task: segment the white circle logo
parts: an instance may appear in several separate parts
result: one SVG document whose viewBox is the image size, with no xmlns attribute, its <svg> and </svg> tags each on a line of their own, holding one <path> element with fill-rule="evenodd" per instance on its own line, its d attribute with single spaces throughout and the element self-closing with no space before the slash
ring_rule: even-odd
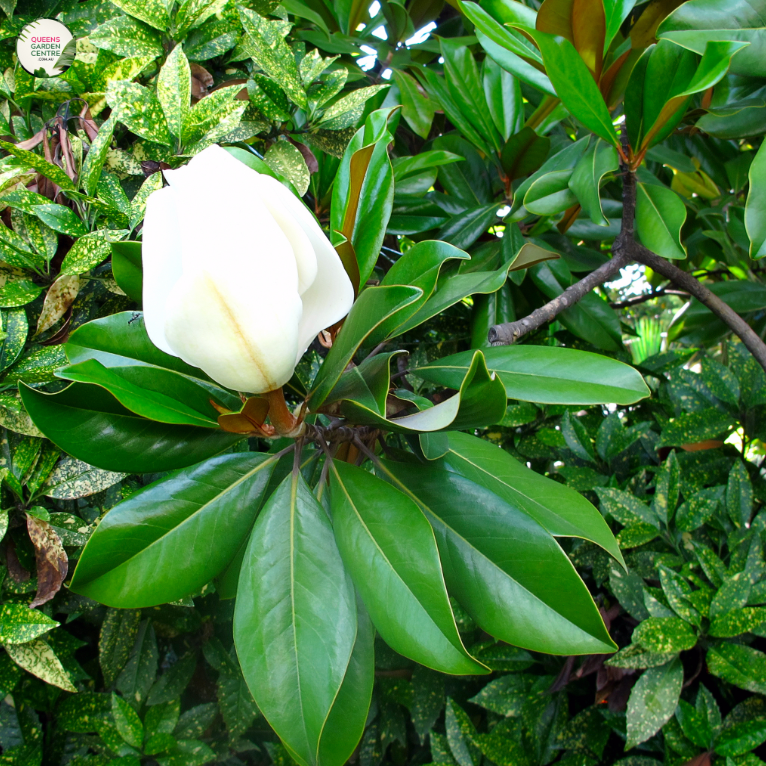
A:
<svg viewBox="0 0 766 766">
<path fill-rule="evenodd" d="M 16 51 L 19 62 L 28 73 L 40 77 L 53 77 L 61 74 L 70 67 L 76 55 L 76 41 L 67 27 L 59 21 L 52 19 L 39 19 L 24 26 L 17 40 Z"/>
</svg>

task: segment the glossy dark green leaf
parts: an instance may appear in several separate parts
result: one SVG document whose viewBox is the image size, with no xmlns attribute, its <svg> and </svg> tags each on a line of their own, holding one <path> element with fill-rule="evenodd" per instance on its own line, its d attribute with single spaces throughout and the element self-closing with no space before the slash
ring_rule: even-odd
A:
<svg viewBox="0 0 766 766">
<path fill-rule="evenodd" d="M 433 530 L 414 502 L 394 487 L 364 470 L 336 461 L 331 470 L 331 504 L 335 536 L 345 564 L 379 633 L 391 648 L 409 658 L 438 671 L 462 675 L 486 672 L 486 668 L 472 658 L 462 644 L 448 598 Z"/>
<path fill-rule="evenodd" d="M 757 259 L 766 256 L 766 150 L 763 142 L 749 168 L 748 176 L 750 184 L 745 209 L 745 224 L 750 243 L 750 258 Z"/>
<path fill-rule="evenodd" d="M 381 353 L 364 360 L 361 364 L 344 372 L 337 384 L 331 392 L 325 403 L 329 404 L 336 401 L 352 400 L 381 415 L 385 415 L 386 401 L 390 387 L 390 373 L 389 369 L 391 358 L 404 351 L 395 351 L 387 353 Z"/>
<path fill-rule="evenodd" d="M 558 96 L 573 116 L 587 128 L 608 143 L 619 147 L 619 141 L 608 110 L 590 71 L 571 42 L 564 38 L 533 30 L 525 29 L 533 38 L 538 45 L 542 54 L 546 72 Z"/>
<path fill-rule="evenodd" d="M 137 416 L 123 407 L 110 395 L 98 386 L 75 383 L 57 394 L 46 394 L 25 385 L 21 386 L 21 396 L 25 407 L 36 426 L 58 447 L 74 457 L 102 469 L 130 473 L 151 473 L 185 467 L 219 454 L 241 439 L 240 435 L 204 428 L 160 423 Z"/>
<path fill-rule="evenodd" d="M 724 3 L 713 0 L 691 0 L 677 8 L 664 19 L 657 29 L 657 37 L 670 40 L 682 46 L 703 54 L 709 41 L 743 41 L 751 44 L 733 59 L 732 73 L 749 77 L 766 77 L 766 65 L 764 57 L 766 46 L 763 33 L 765 6 L 762 0 L 728 0 Z"/>
<path fill-rule="evenodd" d="M 527 212 L 523 206 L 523 200 L 527 192 L 533 183 L 546 174 L 553 172 L 573 169 L 588 147 L 590 140 L 590 136 L 586 136 L 576 142 L 566 145 L 547 159 L 535 173 L 523 181 L 515 191 L 510 213 L 506 220 L 520 220 L 526 216 Z"/>
<path fill-rule="evenodd" d="M 639 183 L 637 188 L 636 229 L 641 241 L 648 249 L 668 259 L 686 259 L 686 250 L 681 241 L 681 230 L 686 218 L 686 207 L 678 195 L 666 187 L 660 185 Z"/>
<path fill-rule="evenodd" d="M 358 263 L 359 277 L 356 287 L 363 286 L 369 278 L 378 256 L 392 208 L 394 188 L 393 171 L 388 154 L 388 145 L 393 138 L 386 128 L 391 109 L 383 109 L 372 113 L 362 128 L 354 135 L 343 156 L 333 187 L 330 227 L 332 231 L 340 232 L 352 245 Z"/>
<path fill-rule="evenodd" d="M 317 764 L 320 738 L 346 674 L 357 634 L 357 610 L 352 583 L 343 566 L 326 513 L 317 501 L 299 473 L 285 479 L 266 504 L 253 529 L 240 576 L 240 583 L 234 618 L 234 636 L 242 671 L 255 700 L 268 722 L 299 761 L 305 764 Z"/>
<path fill-rule="evenodd" d="M 136 242 L 111 243 L 112 255 L 112 267 L 114 278 L 118 285 L 131 299 L 140 304 L 142 300 L 143 278 L 141 250 L 141 243 Z"/>
<path fill-rule="evenodd" d="M 626 113 L 630 118 L 629 128 L 632 142 L 644 149 L 661 141 L 673 131 L 683 117 L 690 97 L 713 86 L 726 74 L 733 56 L 744 48 L 745 43 L 723 41 L 720 37 L 718 41 L 706 43 L 701 51 L 703 55 L 701 60 L 686 46 L 682 47 L 664 39 L 645 54 L 631 75 L 626 96 Z M 640 123 L 640 131 L 636 131 L 636 125 Z"/>
<path fill-rule="evenodd" d="M 402 116 L 416 134 L 422 138 L 427 139 L 433 120 L 436 107 L 436 103 L 418 89 L 416 82 L 412 76 L 403 71 L 393 70 L 393 76 L 394 80 L 399 89 L 402 106 Z"/>
<path fill-rule="evenodd" d="M 485 57 L 482 67 L 482 80 L 485 98 L 493 121 L 503 141 L 507 141 L 512 135 L 522 129 L 524 120 L 524 107 L 520 84 L 519 80 L 505 71 L 491 58 Z"/>
<path fill-rule="evenodd" d="M 65 347 L 67 357 L 73 365 L 93 358 L 108 368 L 134 366 L 156 367 L 177 372 L 207 387 L 212 396 L 231 409 L 240 409 L 241 402 L 238 396 L 222 388 L 199 369 L 187 364 L 178 358 L 165 353 L 152 344 L 146 332 L 143 316 L 140 312 L 123 312 L 86 323 L 72 333 Z"/>
<path fill-rule="evenodd" d="M 481 427 L 499 422 L 505 413 L 506 397 L 504 388 L 500 380 L 488 372 L 482 351 L 472 351 L 473 356 L 457 393 L 445 401 L 409 415 L 388 419 L 357 402 L 347 401 L 342 404 L 342 412 L 352 422 L 377 426 L 384 429 L 402 433 L 428 432 Z"/>
<path fill-rule="evenodd" d="M 464 161 L 464 158 L 459 155 L 449 151 L 441 150 L 429 150 L 410 157 L 400 157 L 395 159 L 393 163 L 395 180 L 398 182 L 419 174 L 426 170 L 451 164 Z"/>
<path fill-rule="evenodd" d="M 468 434 L 451 432 L 449 436 L 449 450 L 441 462 L 446 469 L 457 473 L 489 490 L 512 506 L 523 511 L 554 536 L 567 536 L 583 538 L 600 546 L 624 566 L 623 557 L 612 534 L 601 513 L 584 497 L 567 486 L 535 473 L 503 450 L 487 441 Z"/>
<path fill-rule="evenodd" d="M 503 169 L 508 177 L 512 180 L 526 176 L 538 170 L 546 159 L 550 148 L 551 142 L 549 137 L 537 135 L 531 127 L 524 127 L 521 131 L 511 136 L 502 148 L 501 161 Z"/>
<path fill-rule="evenodd" d="M 106 368 L 97 360 L 93 359 L 63 368 L 57 372 L 58 377 L 75 382 L 97 385 L 107 390 L 124 406 L 132 412 L 143 417 L 165 423 L 213 428 L 218 428 L 217 412 L 210 403 L 210 395 L 208 391 L 185 377 L 166 370 L 136 366 Z"/>
<path fill-rule="evenodd" d="M 339 691 L 334 701 L 320 738 L 318 760 L 319 766 L 335 766 L 346 763 L 353 753 L 362 737 L 367 719 L 375 676 L 375 665 L 374 650 L 375 632 L 374 627 L 362 604 L 357 601 L 357 632 L 353 650 Z"/>
<path fill-rule="evenodd" d="M 549 216 L 558 214 L 577 203 L 577 198 L 569 187 L 569 182 L 572 176 L 572 170 L 561 170 L 547 173 L 539 177 L 529 186 L 523 199 L 525 208 L 532 214 L 542 216 Z"/>
<path fill-rule="evenodd" d="M 214 458 L 192 468 L 179 471 L 144 488 L 109 511 L 89 540 L 80 559 L 70 587 L 76 592 L 113 607 L 128 608 L 147 607 L 174 601 L 198 590 L 223 570 L 248 534 L 262 502 L 264 493 L 276 461 L 272 456 L 256 453 L 239 453 Z"/>
<path fill-rule="evenodd" d="M 422 324 L 470 295 L 494 293 L 506 283 L 509 270 L 514 266 L 513 262 L 503 264 L 497 271 L 480 271 L 452 274 L 440 280 L 436 290 L 432 294 L 422 305 L 397 328 L 396 335 L 401 334 Z M 526 252 L 534 257 L 539 257 L 541 248 L 534 254 Z M 546 259 L 552 256 L 549 252 Z"/>
<path fill-rule="evenodd" d="M 522 5 L 523 13 L 530 13 L 520 18 L 505 19 L 500 23 L 478 3 L 460 1 L 459 5 L 468 18 L 476 25 L 476 30 L 479 41 L 488 54 L 504 69 L 521 80 L 551 95 L 556 95 L 554 88 L 542 68 L 542 58 L 536 48 L 523 37 L 519 32 L 504 25 L 508 21 L 534 27 L 534 12 Z"/>
<path fill-rule="evenodd" d="M 440 42 L 442 56 L 444 60 L 444 75 L 452 98 L 464 117 L 480 135 L 486 144 L 496 152 L 500 151 L 503 141 L 499 132 L 493 123 L 476 63 L 469 49 L 458 41 L 442 38 Z"/>
<path fill-rule="evenodd" d="M 381 282 L 381 286 L 399 285 L 416 287 L 422 289 L 422 295 L 417 299 L 379 324 L 370 334 L 366 340 L 367 345 L 374 346 L 388 337 L 394 337 L 404 331 L 398 329 L 423 306 L 433 294 L 443 265 L 450 260 L 469 260 L 468 254 L 452 245 L 440 241 L 426 240 L 418 243 L 400 257 L 386 274 Z"/>
<path fill-rule="evenodd" d="M 493 203 L 462 211 L 450 218 L 438 232 L 439 239 L 449 243 L 461 249 L 467 249 L 493 224 L 498 222 L 497 213 L 500 207 L 500 203 Z"/>
<path fill-rule="evenodd" d="M 490 154 L 493 150 L 492 146 L 487 142 L 481 132 L 477 130 L 472 120 L 468 118 L 469 107 L 464 103 L 462 107 L 460 102 L 465 102 L 456 86 L 450 87 L 446 78 L 429 69 L 425 68 L 418 72 L 431 99 L 437 101 L 450 121 L 459 131 L 462 137 L 483 154 Z M 458 100 L 454 99 L 456 91 L 461 96 Z"/>
<path fill-rule="evenodd" d="M 605 145 L 599 141 L 595 141 L 578 162 L 568 182 L 570 188 L 574 193 L 578 201 L 593 223 L 597 225 L 605 226 L 609 223 L 604 215 L 601 203 L 599 189 L 604 175 L 618 170 L 619 162 L 617 151 L 613 146 Z"/>
<path fill-rule="evenodd" d="M 603 4 L 605 15 L 606 31 L 604 43 L 604 54 L 608 49 L 610 44 L 619 31 L 622 24 L 630 13 L 636 3 L 636 0 L 604 0 Z"/>
<path fill-rule="evenodd" d="M 315 379 L 310 402 L 312 408 L 317 408 L 323 403 L 360 346 L 378 326 L 402 309 L 412 304 L 423 295 L 421 288 L 395 285 L 389 286 L 381 286 L 365 289 L 353 306 Z"/>
<path fill-rule="evenodd" d="M 458 209 L 466 209 L 490 204 L 495 201 L 492 186 L 492 178 L 488 170 L 486 160 L 469 141 L 457 134 L 451 134 L 440 136 L 434 140 L 433 147 L 441 151 L 446 151 L 463 157 L 463 162 L 439 166 L 438 180 L 446 193 L 458 207 L 454 209 L 450 208 L 447 212 L 454 213 Z"/>
<path fill-rule="evenodd" d="M 505 387 L 508 398 L 551 404 L 591 404 L 606 403 L 631 404 L 648 396 L 650 392 L 642 377 L 634 368 L 610 358 L 588 352 L 557 347 L 537 346 L 508 346 L 485 349 L 484 353 L 489 369 L 500 377 Z M 440 385 L 456 389 L 464 377 L 472 359 L 473 352 L 465 351 L 442 359 L 425 366 L 414 369 L 413 374 Z"/>
<path fill-rule="evenodd" d="M 483 487 L 455 473 L 436 469 L 431 465 L 414 465 L 386 462 L 382 469 L 387 479 L 417 502 L 433 526 L 448 587 L 477 624 L 491 635 L 516 646 L 550 653 L 583 654 L 611 652 L 615 649 L 595 605 L 568 558 L 548 532 L 528 515 Z"/>
</svg>

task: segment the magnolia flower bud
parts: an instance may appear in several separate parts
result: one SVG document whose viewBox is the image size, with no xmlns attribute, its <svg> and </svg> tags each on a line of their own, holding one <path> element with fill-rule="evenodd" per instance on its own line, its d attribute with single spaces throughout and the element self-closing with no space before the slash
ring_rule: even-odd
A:
<svg viewBox="0 0 766 766">
<path fill-rule="evenodd" d="M 296 364 L 316 334 L 345 317 L 354 301 L 354 290 L 337 254 L 306 206 L 278 181 L 248 167 L 215 144 L 194 157 L 185 167 L 164 172 L 169 186 L 155 192 L 148 198 L 143 233 L 143 305 L 147 333 L 156 347 L 199 368 L 222 385 L 238 391 L 260 393 L 277 389 L 290 379 Z"/>
</svg>

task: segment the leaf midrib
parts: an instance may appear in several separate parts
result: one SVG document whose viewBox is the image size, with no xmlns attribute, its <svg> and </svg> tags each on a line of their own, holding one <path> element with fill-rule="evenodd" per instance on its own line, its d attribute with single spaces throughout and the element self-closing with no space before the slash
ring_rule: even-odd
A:
<svg viewBox="0 0 766 766">
<path fill-rule="evenodd" d="M 393 475 L 389 474 L 412 499 L 422 508 L 425 513 L 434 518 L 457 538 L 463 542 L 480 557 L 489 563 L 491 567 L 500 572 L 545 609 L 590 638 L 602 641 L 557 611 L 529 590 L 511 575 L 499 566 L 480 550 L 432 511 L 412 493 Z"/>
<path fill-rule="evenodd" d="M 627 389 L 603 383 L 593 383 L 592 381 L 573 378 L 567 378 L 551 375 L 545 375 L 537 373 L 532 373 L 516 370 L 505 370 L 488 366 L 489 371 L 502 377 L 503 374 L 524 377 L 532 377 L 547 380 L 564 381 L 568 381 L 622 391 L 633 391 L 638 393 L 637 389 Z M 452 365 L 434 365 L 426 368 L 420 368 L 424 370 L 453 370 L 457 371 L 469 369 L 469 365 L 462 366 Z M 417 374 L 417 368 L 412 374 Z"/>
<path fill-rule="evenodd" d="M 264 461 L 248 472 L 211 499 L 207 501 L 174 528 L 154 540 L 146 546 L 123 561 L 115 568 L 99 575 L 91 580 L 86 580 L 83 584 L 93 583 L 110 572 L 114 572 L 133 561 L 137 557 L 142 555 L 169 535 L 179 530 L 207 508 L 210 505 L 231 491 L 257 473 L 263 468 L 274 462 L 273 457 Z"/>
<path fill-rule="evenodd" d="M 444 633 L 442 629 L 431 616 L 423 603 L 407 584 L 401 576 L 388 557 L 379 545 L 366 524 L 358 510 L 335 466 L 333 464 L 333 470 L 343 490 L 343 492 L 362 526 L 377 550 L 389 566 L 391 570 L 407 591 L 421 607 L 432 624 L 436 626 L 441 634 L 448 640 L 450 644 L 462 654 L 465 650 L 461 651 Z M 435 546 L 436 544 L 435 536 L 432 529 L 429 529 Z M 446 584 L 441 573 L 441 582 L 446 592 Z M 459 639 L 456 623 L 455 625 L 455 632 Z"/>
</svg>

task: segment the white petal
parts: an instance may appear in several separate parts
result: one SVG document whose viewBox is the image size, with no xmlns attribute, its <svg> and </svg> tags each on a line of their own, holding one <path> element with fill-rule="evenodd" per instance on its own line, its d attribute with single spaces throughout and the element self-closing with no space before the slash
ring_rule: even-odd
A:
<svg viewBox="0 0 766 766">
<path fill-rule="evenodd" d="M 256 269 L 246 269 L 234 279 L 214 266 L 211 270 L 196 270 L 181 277 L 170 297 L 166 330 L 167 338 L 183 360 L 202 369 L 216 381 L 229 388 L 244 392 L 259 393 L 279 388 L 291 378 L 295 363 L 297 344 L 297 330 L 301 312 L 301 302 L 296 290 L 275 290 L 263 289 Z"/>
<path fill-rule="evenodd" d="M 280 192 L 275 194 L 275 187 L 269 181 L 273 181 L 288 197 L 292 197 L 302 205 L 293 194 L 280 183 L 271 177 L 260 173 L 258 177 L 262 187 L 262 200 L 274 219 L 290 242 L 295 258 L 298 271 L 299 287 L 299 293 L 303 294 L 314 282 L 318 270 L 317 257 L 311 241 L 302 227 L 296 221 L 290 207 L 285 204 L 285 196 Z"/>
<path fill-rule="evenodd" d="M 289 240 L 263 203 L 258 174 L 214 144 L 194 157 L 186 166 L 164 174 L 177 194 L 184 274 L 207 268 L 214 261 L 217 269 L 229 269 L 234 279 L 237 269 L 259 264 L 284 288 L 298 288 L 298 274 L 296 260 Z M 267 289 L 262 283 L 258 289 Z"/>
<path fill-rule="evenodd" d="M 182 275 L 181 242 L 176 205 L 176 194 L 174 189 L 168 187 L 152 192 L 147 201 L 142 240 L 143 280 L 143 307 L 146 330 L 153 344 L 166 353 L 177 356 L 166 339 L 165 332 L 166 308 L 169 294 Z"/>
<path fill-rule="evenodd" d="M 313 216 L 300 200 L 275 179 L 261 174 L 261 180 L 265 187 L 270 188 L 270 197 L 278 201 L 287 213 L 304 232 L 312 245 L 317 261 L 317 275 L 309 288 L 301 294 L 303 305 L 303 315 L 300 323 L 298 349 L 298 359 L 302 356 L 309 344 L 320 331 L 334 324 L 348 314 L 354 301 L 353 287 L 340 259 L 330 242 Z"/>
</svg>

